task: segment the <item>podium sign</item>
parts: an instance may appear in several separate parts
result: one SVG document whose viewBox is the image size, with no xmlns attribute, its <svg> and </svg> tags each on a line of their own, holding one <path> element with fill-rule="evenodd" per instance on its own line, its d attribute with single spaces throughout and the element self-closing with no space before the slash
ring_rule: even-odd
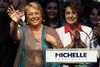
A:
<svg viewBox="0 0 100 67">
<path fill-rule="evenodd" d="M 98 53 L 97 50 L 87 49 L 47 49 L 46 52 L 46 62 L 54 62 L 67 63 L 82 63 L 93 62 L 97 62 L 97 57 Z"/>
</svg>

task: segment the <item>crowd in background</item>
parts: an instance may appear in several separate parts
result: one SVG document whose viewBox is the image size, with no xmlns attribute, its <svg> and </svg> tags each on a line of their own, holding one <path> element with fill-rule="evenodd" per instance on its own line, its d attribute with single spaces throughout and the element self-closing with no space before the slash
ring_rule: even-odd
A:
<svg viewBox="0 0 100 67">
<path fill-rule="evenodd" d="M 19 42 L 17 40 L 17 42 L 13 40 L 10 36 L 10 26 L 11 20 L 7 13 L 7 8 L 12 4 L 16 10 L 18 10 L 22 12 L 23 13 L 22 16 L 22 20 L 25 21 L 26 21 L 24 11 L 25 6 L 29 3 L 34 1 L 39 3 L 42 7 L 44 12 L 43 15 L 44 13 L 43 18 L 43 22 L 41 23 L 52 28 L 55 29 L 59 28 L 65 25 L 66 25 L 66 21 L 64 11 L 64 7 L 66 4 L 66 2 L 71 1 L 75 2 L 76 4 L 82 8 L 81 11 L 83 13 L 78 13 L 80 14 L 78 20 L 78 22 L 81 22 L 79 23 L 85 26 L 91 27 L 93 31 L 93 38 L 95 41 L 95 45 L 92 47 L 94 47 L 98 50 L 100 50 L 100 2 L 95 1 L 91 0 L 0 0 L 0 67 L 12 67 L 14 62 L 18 47 Z M 100 63 L 99 65 L 100 59 L 98 59 L 98 63 L 93 63 L 95 64 L 91 66 L 93 67 L 97 67 L 95 66 L 99 67 Z M 19 26 L 22 24 L 24 23 L 20 23 Z M 26 24 L 28 24 L 27 22 Z"/>
</svg>

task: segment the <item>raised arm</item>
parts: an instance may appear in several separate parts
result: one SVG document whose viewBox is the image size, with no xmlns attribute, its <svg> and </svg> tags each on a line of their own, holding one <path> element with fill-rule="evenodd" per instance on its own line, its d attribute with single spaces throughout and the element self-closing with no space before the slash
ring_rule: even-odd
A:
<svg viewBox="0 0 100 67">
<path fill-rule="evenodd" d="M 12 20 L 10 24 L 10 29 L 11 27 L 10 32 L 10 34 L 13 39 L 16 40 L 20 40 L 21 36 L 21 33 L 19 29 L 18 28 L 18 24 L 21 20 L 21 11 L 20 13 L 17 9 L 16 11 L 13 6 L 10 6 L 7 11 L 9 16 L 10 16 L 11 20 Z"/>
</svg>

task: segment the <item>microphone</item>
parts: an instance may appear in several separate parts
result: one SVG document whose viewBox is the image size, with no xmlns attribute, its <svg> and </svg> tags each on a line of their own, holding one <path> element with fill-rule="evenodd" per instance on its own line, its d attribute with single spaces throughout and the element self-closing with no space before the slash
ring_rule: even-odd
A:
<svg viewBox="0 0 100 67">
<path fill-rule="evenodd" d="M 91 41 L 90 37 L 89 36 L 86 32 L 82 30 L 82 32 L 83 32 L 88 36 L 90 44 L 90 48 L 92 48 Z"/>
</svg>

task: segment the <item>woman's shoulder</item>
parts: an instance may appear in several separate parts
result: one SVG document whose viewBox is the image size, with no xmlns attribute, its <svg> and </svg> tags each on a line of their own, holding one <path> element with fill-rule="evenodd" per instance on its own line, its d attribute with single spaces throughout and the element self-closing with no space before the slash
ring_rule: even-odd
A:
<svg viewBox="0 0 100 67">
<path fill-rule="evenodd" d="M 56 30 L 48 26 L 44 25 L 43 25 L 45 29 L 50 30 Z"/>
<path fill-rule="evenodd" d="M 81 26 L 83 30 L 92 30 L 92 28 L 88 26 L 84 25 Z"/>
<path fill-rule="evenodd" d="M 64 29 L 64 26 L 63 26 L 59 28 L 56 28 L 56 31 L 60 31 Z"/>
<path fill-rule="evenodd" d="M 46 32 L 46 33 L 55 34 L 56 32 L 56 30 L 48 26 L 45 26 L 44 24 L 44 28 Z"/>
</svg>

